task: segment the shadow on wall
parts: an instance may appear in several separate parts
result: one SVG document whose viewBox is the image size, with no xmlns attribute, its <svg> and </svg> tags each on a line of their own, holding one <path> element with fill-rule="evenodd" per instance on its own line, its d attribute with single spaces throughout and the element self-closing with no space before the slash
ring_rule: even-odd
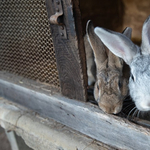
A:
<svg viewBox="0 0 150 150">
<path fill-rule="evenodd" d="M 107 0 L 87 0 L 86 2 L 81 0 L 79 0 L 80 4 L 81 13 L 82 17 L 82 26 L 85 34 L 85 32 L 86 22 L 91 19 L 94 24 L 94 26 L 99 26 L 113 30 L 118 32 L 122 32 L 124 28 L 129 27 L 131 27 L 133 29 L 132 34 L 132 41 L 137 44 L 140 45 L 141 41 L 141 37 L 142 27 L 145 20 L 150 14 L 150 1 L 148 0 L 117 0 L 113 1 Z"/>
<path fill-rule="evenodd" d="M 117 0 L 113 1 L 108 0 L 102 1 L 104 0 L 90 0 L 84 1 L 80 0 L 80 6 L 82 17 L 82 22 L 83 28 L 84 30 L 86 26 L 86 22 L 89 20 L 93 20 L 92 21 L 95 26 L 99 26 L 107 28 L 113 30 L 117 31 L 122 32 L 123 21 L 124 11 L 124 5 L 122 1 L 121 0 Z M 85 29 L 84 32 L 85 34 Z"/>
</svg>

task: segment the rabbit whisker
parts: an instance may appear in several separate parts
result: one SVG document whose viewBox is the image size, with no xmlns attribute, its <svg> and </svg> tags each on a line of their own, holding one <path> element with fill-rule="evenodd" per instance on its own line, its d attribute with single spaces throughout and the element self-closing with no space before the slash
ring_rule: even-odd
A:
<svg viewBox="0 0 150 150">
<path fill-rule="evenodd" d="M 128 109 L 126 108 L 132 107 L 130 106 L 134 105 L 134 103 L 132 103 L 130 104 L 124 108 L 123 109 L 124 111 Z"/>
<path fill-rule="evenodd" d="M 136 108 L 137 110 L 136 105 L 129 113 L 127 117 L 127 118 L 129 121 L 129 117 L 132 112 L 133 112 Z"/>
<path fill-rule="evenodd" d="M 138 111 L 137 107 L 132 116 L 132 120 L 135 116 L 136 117 Z"/>
<path fill-rule="evenodd" d="M 137 118 L 141 117 L 140 116 L 141 111 L 139 109 L 138 111 Z"/>
</svg>

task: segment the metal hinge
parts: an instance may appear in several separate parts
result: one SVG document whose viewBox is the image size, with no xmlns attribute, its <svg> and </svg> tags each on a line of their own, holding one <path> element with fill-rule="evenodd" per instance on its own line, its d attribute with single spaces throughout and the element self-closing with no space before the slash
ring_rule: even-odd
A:
<svg viewBox="0 0 150 150">
<path fill-rule="evenodd" d="M 50 17 L 50 24 L 53 24 L 58 25 L 59 32 L 62 38 L 68 39 L 67 38 L 67 36 L 65 24 L 63 22 L 63 11 L 62 4 L 61 0 L 54 0 L 55 12 L 55 14 Z"/>
</svg>

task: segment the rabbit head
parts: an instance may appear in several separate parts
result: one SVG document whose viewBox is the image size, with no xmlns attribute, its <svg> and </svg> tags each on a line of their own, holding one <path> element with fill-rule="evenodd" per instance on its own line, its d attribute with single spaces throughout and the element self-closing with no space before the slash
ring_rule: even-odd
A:
<svg viewBox="0 0 150 150">
<path fill-rule="evenodd" d="M 89 21 L 88 20 L 86 29 L 88 40 L 92 48 L 94 55 L 96 66 L 97 73 L 97 78 L 95 84 L 94 91 L 94 95 L 95 99 L 98 103 L 99 107 L 105 112 L 107 113 L 116 114 L 120 112 L 122 108 L 123 102 L 124 97 L 127 95 L 128 91 L 128 86 L 127 79 L 125 80 L 122 72 L 124 64 L 122 59 L 116 56 L 107 49 L 104 45 L 99 37 L 95 34 L 93 25 L 91 21 Z M 131 28 L 127 28 L 124 32 L 125 35 L 130 37 L 131 35 Z"/>
<path fill-rule="evenodd" d="M 146 20 L 143 25 L 142 32 L 142 42 L 141 47 L 139 47 L 133 43 L 130 39 L 123 35 L 119 33 L 103 29 L 103 28 L 96 27 L 94 31 L 100 39 L 101 37 L 102 42 L 117 56 L 123 59 L 130 67 L 131 75 L 130 74 L 129 84 L 129 88 L 130 94 L 138 110 L 143 111 L 150 111 L 150 15 Z"/>
</svg>

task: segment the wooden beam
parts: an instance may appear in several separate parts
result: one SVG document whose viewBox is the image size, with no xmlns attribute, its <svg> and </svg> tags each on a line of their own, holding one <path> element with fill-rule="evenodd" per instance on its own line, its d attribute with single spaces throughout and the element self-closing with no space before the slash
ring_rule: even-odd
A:
<svg viewBox="0 0 150 150">
<path fill-rule="evenodd" d="M 86 89 L 87 85 L 86 70 L 85 58 L 83 41 L 82 28 L 76 25 L 75 24 L 75 20 L 73 15 L 77 14 L 75 12 L 79 15 L 76 15 L 78 19 L 80 25 L 80 18 L 79 13 L 78 14 L 79 9 L 77 5 L 75 5 L 74 13 L 73 11 L 74 5 L 73 6 L 70 0 L 63 0 L 62 3 L 64 15 L 63 13 L 63 21 L 65 25 L 67 33 L 67 39 L 61 37 L 61 36 L 58 29 L 58 25 L 51 25 L 50 27 L 53 39 L 54 46 L 56 54 L 57 68 L 59 73 L 59 77 L 60 81 L 61 91 L 63 95 L 73 99 L 81 100 L 82 101 L 86 101 L 87 94 Z M 46 2 L 48 13 L 48 18 L 50 18 L 50 16 L 55 14 L 54 1 L 50 0 L 47 0 Z M 77 29 L 77 32 L 81 34 L 79 35 L 75 34 Z"/>
<path fill-rule="evenodd" d="M 57 121 L 88 136 L 109 145 L 122 149 L 150 149 L 150 129 L 134 124 L 125 119 L 113 115 L 109 115 L 102 112 L 100 110 L 97 106 L 87 103 L 69 99 L 58 95 L 49 96 L 49 95 L 32 90 L 4 80 L 0 79 L 0 95 L 12 101 L 16 102 L 33 110 L 41 114 L 42 116 L 52 118 Z"/>
<path fill-rule="evenodd" d="M 92 150 L 101 150 L 99 149 L 108 150 L 115 150 L 115 148 L 111 147 L 84 135 L 64 125 L 57 122 L 52 119 L 45 119 L 41 117 L 32 111 L 14 103 L 0 97 L 0 124 L 6 131 L 11 129 L 11 131 L 16 131 L 17 135 L 12 132 L 6 132 L 9 137 L 13 140 L 17 141 L 11 144 L 16 144 L 20 149 L 20 150 L 24 149 L 29 150 L 26 145 L 22 144 L 18 144 L 23 140 L 19 137 L 21 136 L 24 139 L 25 143 L 30 147 L 34 149 L 38 149 L 43 150 Z M 17 150 L 17 148 L 14 149 Z"/>
</svg>

